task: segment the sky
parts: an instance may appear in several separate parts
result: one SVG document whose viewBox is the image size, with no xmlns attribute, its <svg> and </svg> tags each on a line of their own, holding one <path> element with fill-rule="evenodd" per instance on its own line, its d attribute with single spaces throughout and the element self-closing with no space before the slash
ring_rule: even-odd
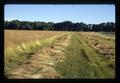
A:
<svg viewBox="0 0 120 83">
<path fill-rule="evenodd" d="M 104 22 L 115 22 L 115 6 L 113 5 L 75 5 L 71 4 L 67 5 L 46 5 L 48 4 L 40 5 L 26 5 L 28 4 L 24 5 L 22 4 L 16 5 L 18 4 L 14 5 L 8 4 L 6 6 L 5 4 L 4 11 L 4 16 L 5 20 L 9 20 L 7 21 L 14 20 L 27 21 L 36 21 L 49 22 L 53 22 L 55 23 L 64 21 L 68 20 L 74 22 L 74 23 L 77 22 L 91 23 L 96 24 Z"/>
</svg>

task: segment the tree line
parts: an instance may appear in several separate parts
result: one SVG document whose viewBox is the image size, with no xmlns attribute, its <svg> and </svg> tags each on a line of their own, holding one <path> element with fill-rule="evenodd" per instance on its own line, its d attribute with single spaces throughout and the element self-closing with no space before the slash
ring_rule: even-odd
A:
<svg viewBox="0 0 120 83">
<path fill-rule="evenodd" d="M 59 31 L 96 31 L 96 32 L 100 31 L 111 32 L 115 31 L 115 23 L 113 22 L 109 22 L 97 24 L 88 24 L 81 22 L 74 23 L 70 21 L 65 21 L 57 23 L 49 22 L 39 22 L 33 21 L 35 22 L 25 21 L 14 20 L 10 21 L 5 21 L 4 23 L 4 27 L 5 29 L 20 30 L 44 30 Z"/>
</svg>

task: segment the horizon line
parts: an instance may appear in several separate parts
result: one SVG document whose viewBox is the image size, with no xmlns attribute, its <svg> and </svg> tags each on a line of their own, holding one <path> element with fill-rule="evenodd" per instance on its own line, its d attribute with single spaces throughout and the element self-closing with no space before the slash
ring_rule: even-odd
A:
<svg viewBox="0 0 120 83">
<path fill-rule="evenodd" d="M 13 19 L 11 20 L 3 20 L 6 21 L 14 21 L 15 20 L 28 22 L 44 22 L 49 23 L 47 22 L 59 23 L 67 21 L 69 21 L 73 23 L 79 23 L 92 24 L 99 24 L 104 23 L 111 22 L 115 23 L 115 21 L 106 21 L 98 23 L 88 23 L 80 21 L 78 22 L 74 22 L 70 20 L 66 20 L 58 22 L 48 21 L 37 21 L 33 20 L 35 21 L 27 20 L 23 20 Z"/>
</svg>

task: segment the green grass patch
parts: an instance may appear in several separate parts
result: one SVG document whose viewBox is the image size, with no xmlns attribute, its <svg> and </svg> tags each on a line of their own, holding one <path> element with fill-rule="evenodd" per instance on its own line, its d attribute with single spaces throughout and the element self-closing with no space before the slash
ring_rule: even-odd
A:
<svg viewBox="0 0 120 83">
<path fill-rule="evenodd" d="M 62 62 L 57 63 L 55 67 L 58 72 L 64 77 L 62 78 L 67 78 L 67 79 L 71 78 L 75 79 L 73 78 L 88 79 L 94 79 L 109 78 L 107 79 L 112 78 L 116 77 L 115 76 L 115 72 L 114 68 L 110 68 L 110 66 L 108 66 L 107 62 L 102 58 L 101 57 L 98 53 L 85 42 L 85 40 L 90 41 L 86 39 L 81 36 L 77 33 L 73 33 L 71 36 L 70 42 L 68 46 L 68 47 L 65 48 L 66 50 L 65 54 L 64 52 L 65 60 Z"/>
</svg>

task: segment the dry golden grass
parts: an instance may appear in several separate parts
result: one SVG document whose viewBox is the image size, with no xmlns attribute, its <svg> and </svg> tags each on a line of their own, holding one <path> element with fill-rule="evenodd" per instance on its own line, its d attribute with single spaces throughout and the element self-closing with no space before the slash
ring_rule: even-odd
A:
<svg viewBox="0 0 120 83">
<path fill-rule="evenodd" d="M 6 68 L 6 76 L 9 76 L 17 79 L 19 78 L 33 78 L 31 79 L 38 78 L 43 78 L 41 77 L 40 76 L 40 75 L 44 77 L 44 78 L 48 78 L 48 77 L 52 78 L 59 77 L 59 76 L 56 71 L 55 71 L 53 67 L 56 62 L 60 59 L 61 55 L 62 51 L 59 52 L 59 53 L 55 50 L 59 50 L 58 49 L 58 48 L 56 49 L 56 46 L 54 44 L 50 44 L 44 47 L 41 48 L 43 49 L 40 49 L 35 53 L 32 55 L 33 56 L 22 61 L 23 62 L 22 64 L 18 66 L 14 66 L 16 64 L 17 64 L 20 59 L 22 57 L 18 57 L 20 58 L 16 60 L 19 60 L 16 62 L 17 61 L 13 61 L 14 63 L 14 65 L 12 63 L 12 67 L 9 68 L 10 65 L 11 67 L 10 61 L 9 63 L 9 59 L 5 59 L 7 65 Z M 61 33 L 59 37 L 56 35 L 54 35 L 58 37 L 56 38 L 55 39 L 54 43 L 59 43 L 60 41 L 61 46 L 65 41 L 66 43 L 65 39 L 66 40 L 68 35 L 66 34 L 62 34 L 64 33 L 63 31 L 61 36 Z M 16 55 L 14 56 L 18 56 L 20 55 Z M 9 69 L 11 68 L 11 70 L 7 70 Z M 32 77 L 31 76 L 31 74 L 33 74 Z M 50 47 L 53 46 L 53 48 Z M 57 56 L 55 56 L 56 53 Z M 59 58 L 58 55 L 59 55 L 60 55 Z M 8 61 L 8 65 L 7 63 Z M 39 72 L 39 76 L 38 74 Z M 9 55 L 9 52 L 8 53 Z"/>
<path fill-rule="evenodd" d="M 61 32 L 53 31 L 55 32 L 51 31 L 35 31 L 21 30 L 5 30 L 4 33 L 4 40 L 5 44 L 4 44 L 6 49 L 8 47 L 13 47 L 19 44 L 23 43 L 32 42 L 30 41 L 35 41 L 47 38 L 58 34 L 63 33 Z"/>
</svg>

